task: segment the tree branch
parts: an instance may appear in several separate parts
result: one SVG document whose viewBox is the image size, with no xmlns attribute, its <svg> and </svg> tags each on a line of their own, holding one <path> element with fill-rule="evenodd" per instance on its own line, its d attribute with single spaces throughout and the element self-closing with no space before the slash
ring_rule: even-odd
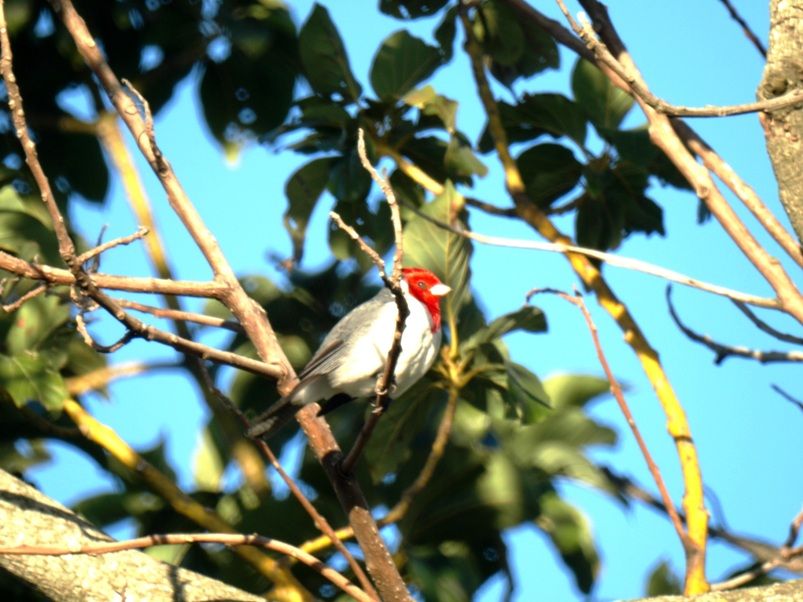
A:
<svg viewBox="0 0 803 602">
<path fill-rule="evenodd" d="M 601 366 L 609 382 L 610 389 L 629 427 L 646 462 L 650 473 L 657 486 L 667 512 L 678 536 L 684 547 L 689 545 L 688 536 L 663 479 L 662 475 L 650 452 L 625 399 L 621 387 L 612 371 L 602 348 L 596 327 L 581 295 L 577 291 L 573 296 L 561 291 L 550 289 L 534 289 L 527 294 L 528 303 L 532 296 L 542 293 L 556 294 L 568 302 L 578 307 L 584 318 L 589 331 Z"/>
</svg>

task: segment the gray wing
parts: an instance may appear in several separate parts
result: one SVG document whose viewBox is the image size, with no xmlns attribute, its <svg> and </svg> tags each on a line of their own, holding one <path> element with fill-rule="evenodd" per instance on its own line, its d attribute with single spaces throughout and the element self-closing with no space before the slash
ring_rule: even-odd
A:
<svg viewBox="0 0 803 602">
<path fill-rule="evenodd" d="M 349 341 L 359 338 L 363 333 L 369 330 L 372 322 L 380 312 L 380 307 L 388 303 L 395 303 L 392 293 L 384 287 L 376 296 L 355 308 L 340 320 L 332 329 L 324 339 L 320 346 L 303 370 L 299 374 L 299 380 L 304 381 L 310 377 L 329 373 L 338 367 L 349 352 L 351 347 Z"/>
</svg>

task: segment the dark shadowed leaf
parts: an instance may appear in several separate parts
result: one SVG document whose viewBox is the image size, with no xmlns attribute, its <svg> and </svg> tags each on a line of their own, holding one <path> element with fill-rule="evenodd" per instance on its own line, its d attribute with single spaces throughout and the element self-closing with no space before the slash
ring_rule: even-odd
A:
<svg viewBox="0 0 803 602">
<path fill-rule="evenodd" d="M 562 136 L 567 136 L 580 145 L 584 144 L 586 136 L 586 119 L 582 111 L 577 104 L 561 94 L 547 93 L 543 94 L 526 95 L 516 107 L 523 121 L 527 121 L 534 126 L 547 132 L 555 137 Z"/>
<path fill-rule="evenodd" d="M 517 159 L 517 163 L 522 175 L 529 198 L 537 205 L 544 208 L 548 207 L 555 201 L 576 186 L 582 174 L 582 166 L 575 158 L 572 152 L 567 148 L 560 145 L 547 143 L 534 146 L 522 153 Z"/>
<path fill-rule="evenodd" d="M 411 443 L 423 429 L 429 420 L 438 421 L 445 405 L 446 392 L 441 389 L 435 389 L 430 381 L 425 379 L 420 381 L 398 399 L 394 400 L 378 424 L 369 442 L 365 452 L 373 481 L 378 483 L 386 474 L 396 472 L 398 466 L 406 461 L 411 453 Z"/>
<path fill-rule="evenodd" d="M 321 194 L 326 187 L 329 180 L 330 169 L 333 159 L 329 158 L 319 158 L 308 163 L 300 168 L 290 176 L 285 186 L 285 191 L 288 201 L 288 206 L 284 216 L 284 225 L 291 237 L 294 251 L 293 255 L 296 262 L 300 262 L 302 257 L 307 226 L 312 212 Z"/>
<path fill-rule="evenodd" d="M 552 491 L 541 498 L 541 513 L 535 521 L 539 528 L 546 533 L 574 576 L 576 584 L 581 591 L 588 594 L 592 587 L 600 566 L 599 559 L 593 539 L 590 522 L 579 510 L 559 497 Z"/>
<path fill-rule="evenodd" d="M 524 416 L 532 415 L 540 417 L 542 413 L 535 411 L 530 413 L 529 408 L 533 403 L 541 405 L 545 407 L 551 407 L 549 397 L 544 389 L 540 379 L 528 369 L 520 364 L 513 362 L 507 362 L 506 366 L 509 384 L 509 389 L 517 403 L 521 408 Z"/>
<path fill-rule="evenodd" d="M 403 29 L 392 34 L 385 40 L 374 58 L 370 71 L 370 80 L 376 94 L 383 99 L 393 99 L 400 98 L 420 82 L 430 76 L 441 65 L 441 55 L 438 49 L 430 46 Z"/>
<path fill-rule="evenodd" d="M 575 99 L 595 126 L 600 129 L 613 129 L 617 127 L 633 105 L 632 97 L 612 84 L 609 78 L 604 74 L 593 64 L 583 59 L 579 59 L 572 74 L 572 88 Z"/>
<path fill-rule="evenodd" d="M 301 59 L 308 81 L 317 92 L 326 95 L 337 93 L 349 100 L 354 101 L 360 97 L 362 90 L 351 71 L 347 54 L 341 38 L 326 8 L 316 3 L 311 13 L 299 34 L 299 46 Z"/>
<path fill-rule="evenodd" d="M 404 19 L 414 19 L 433 15 L 447 4 L 449 0 L 380 0 L 379 7 L 382 12 L 397 18 Z"/>
</svg>

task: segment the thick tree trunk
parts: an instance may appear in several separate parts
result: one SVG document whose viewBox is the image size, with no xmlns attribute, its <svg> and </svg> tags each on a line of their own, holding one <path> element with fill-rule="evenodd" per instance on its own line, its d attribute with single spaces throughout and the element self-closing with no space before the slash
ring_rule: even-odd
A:
<svg viewBox="0 0 803 602">
<path fill-rule="evenodd" d="M 796 232 L 799 242 L 803 240 L 803 107 L 796 107 L 763 115 L 762 120 L 764 127 L 767 146 L 778 182 L 780 199 Z M 757 94 L 760 99 L 769 99 L 803 87 L 803 0 L 770 0 L 771 18 L 767 62 Z"/>
<path fill-rule="evenodd" d="M 240 601 L 259 601 L 264 599 L 196 573 L 160 562 L 139 551 L 126 551 L 94 556 L 78 554 L 61 556 L 34 556 L 0 555 L 0 570 L 16 576 L 22 587 L 27 586 L 30 594 L 29 599 L 47 599 L 72 602 L 120 600 L 179 601 L 225 600 Z M 77 546 L 111 539 L 64 507 L 27 484 L 0 470 L 0 546 L 30 545 L 52 545 Z"/>
</svg>

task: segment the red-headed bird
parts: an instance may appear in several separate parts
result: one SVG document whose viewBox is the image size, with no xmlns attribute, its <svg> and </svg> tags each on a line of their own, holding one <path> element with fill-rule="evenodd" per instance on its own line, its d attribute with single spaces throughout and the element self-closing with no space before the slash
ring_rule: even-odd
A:
<svg viewBox="0 0 803 602">
<path fill-rule="evenodd" d="M 248 432 L 250 436 L 269 437 L 292 419 L 296 412 L 309 403 L 324 402 L 320 414 L 325 413 L 354 398 L 367 398 L 374 395 L 377 379 L 383 371 L 392 342 L 398 310 L 393 293 L 384 287 L 379 293 L 344 316 L 328 334 L 309 362 L 299 374 L 299 382 L 292 392 L 279 400 L 265 412 L 254 420 Z M 390 398 L 396 398 L 405 392 L 427 372 L 435 360 L 441 341 L 441 321 L 440 298 L 452 290 L 426 268 L 403 268 L 401 283 L 410 312 L 406 320 L 401 342 L 401 349 L 394 375 L 395 387 L 391 388 Z"/>
</svg>

